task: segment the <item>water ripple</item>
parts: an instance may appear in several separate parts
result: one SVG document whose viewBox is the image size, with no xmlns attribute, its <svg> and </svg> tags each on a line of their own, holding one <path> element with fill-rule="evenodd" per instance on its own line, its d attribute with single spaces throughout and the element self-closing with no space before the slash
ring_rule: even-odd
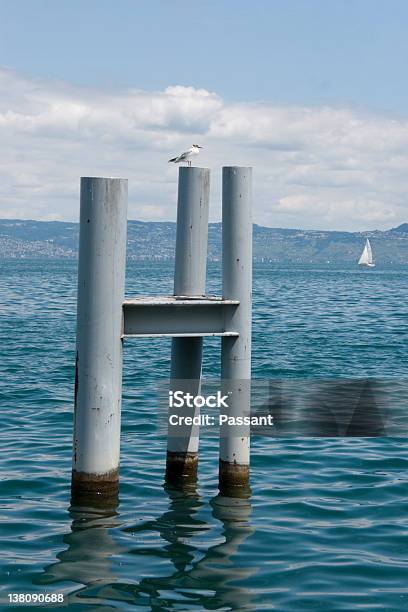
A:
<svg viewBox="0 0 408 612">
<path fill-rule="evenodd" d="M 170 342 L 146 341 L 125 344 L 121 489 L 119 505 L 103 509 L 70 506 L 69 491 L 71 452 L 76 273 L 75 262 L 2 262 L 0 270 L 1 361 L 0 372 L 3 423 L 0 490 L 1 507 L 3 592 L 64 591 L 68 609 L 79 610 L 173 610 L 383 610 L 408 610 L 408 451 L 405 441 L 391 438 L 344 439 L 338 438 L 254 438 L 252 446 L 252 499 L 236 500 L 217 496 L 217 439 L 211 436 L 202 440 L 199 489 L 182 493 L 163 486 L 165 439 L 157 435 L 156 382 L 168 375 Z M 366 275 L 358 271 L 256 266 L 254 280 L 254 377 L 282 376 L 290 378 L 378 376 L 404 377 L 407 369 L 408 273 L 405 269 L 381 270 Z M 128 266 L 128 294 L 159 293 L 172 293 L 172 265 L 134 262 Z M 219 343 L 213 338 L 206 343 L 204 371 L 207 376 L 219 373 Z M 220 291 L 219 266 L 214 264 L 210 271 L 210 291 Z"/>
</svg>

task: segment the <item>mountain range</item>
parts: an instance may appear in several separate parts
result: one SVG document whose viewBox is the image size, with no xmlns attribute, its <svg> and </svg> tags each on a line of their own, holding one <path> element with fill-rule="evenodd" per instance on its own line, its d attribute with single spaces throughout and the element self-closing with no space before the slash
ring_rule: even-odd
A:
<svg viewBox="0 0 408 612">
<path fill-rule="evenodd" d="M 385 231 L 376 230 L 372 231 L 354 232 L 290 229 L 270 228 L 254 224 L 254 261 L 281 263 L 356 263 L 361 253 L 366 238 L 370 239 L 375 261 L 379 264 L 408 264 L 408 222 Z M 14 220 L 0 219 L 0 259 L 13 258 L 76 258 L 78 249 L 79 225 L 75 223 L 56 221 Z M 148 260 L 168 260 L 174 257 L 176 226 L 175 222 L 146 222 L 128 220 L 128 255 L 129 259 Z M 216 261 L 221 260 L 221 223 L 210 223 L 209 228 L 209 259 Z"/>
</svg>

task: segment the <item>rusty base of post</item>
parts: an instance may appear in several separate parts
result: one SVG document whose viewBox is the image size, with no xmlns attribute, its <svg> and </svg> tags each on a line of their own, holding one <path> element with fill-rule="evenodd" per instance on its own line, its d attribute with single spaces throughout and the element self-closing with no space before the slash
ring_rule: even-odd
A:
<svg viewBox="0 0 408 612">
<path fill-rule="evenodd" d="M 90 474 L 82 472 L 72 471 L 71 490 L 72 499 L 74 500 L 89 496 L 94 497 L 112 498 L 117 497 L 119 488 L 119 470 L 118 468 L 103 474 Z"/>
<path fill-rule="evenodd" d="M 220 460 L 219 463 L 219 488 L 220 494 L 229 497 L 248 498 L 251 494 L 251 490 L 249 484 L 249 478 L 250 474 L 249 465 L 233 463 Z"/>
<path fill-rule="evenodd" d="M 198 453 L 184 452 L 177 452 L 167 451 L 166 472 L 165 478 L 167 483 L 170 483 L 176 485 L 182 485 L 188 483 L 193 483 L 197 481 L 198 461 Z"/>
</svg>

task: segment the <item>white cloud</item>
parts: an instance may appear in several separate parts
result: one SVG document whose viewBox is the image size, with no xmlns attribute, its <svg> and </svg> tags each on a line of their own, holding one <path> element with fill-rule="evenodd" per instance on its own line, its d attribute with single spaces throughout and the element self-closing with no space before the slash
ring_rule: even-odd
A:
<svg viewBox="0 0 408 612">
<path fill-rule="evenodd" d="M 219 219 L 220 167 L 229 164 L 254 166 L 255 221 L 259 223 L 274 226 L 344 229 L 387 228 L 407 220 L 406 195 L 408 188 L 408 121 L 356 112 L 351 109 L 287 107 L 264 103 L 226 102 L 215 93 L 191 87 L 173 86 L 160 93 L 136 90 L 114 91 L 79 88 L 66 83 L 43 81 L 27 78 L 8 70 L 0 70 L 0 216 L 7 217 L 77 220 L 79 177 L 83 175 L 122 176 L 129 178 L 129 209 L 131 219 L 175 219 L 177 169 L 167 163 L 168 158 L 195 142 L 205 145 L 201 163 L 212 168 L 212 219 Z"/>
</svg>

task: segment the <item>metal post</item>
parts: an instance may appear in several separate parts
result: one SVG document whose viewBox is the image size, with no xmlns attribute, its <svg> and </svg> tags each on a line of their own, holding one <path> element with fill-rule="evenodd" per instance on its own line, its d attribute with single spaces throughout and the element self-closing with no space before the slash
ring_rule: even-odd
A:
<svg viewBox="0 0 408 612">
<path fill-rule="evenodd" d="M 179 167 L 179 174 L 174 287 L 174 296 L 201 297 L 205 294 L 209 204 L 210 176 L 210 169 L 194 167 Z M 169 423 L 167 454 L 166 480 L 169 482 L 181 480 L 195 480 L 197 476 L 199 432 L 198 426 L 177 425 L 173 427 Z M 202 355 L 202 337 L 175 337 L 172 342 L 171 367 L 171 389 L 184 391 L 196 396 L 199 392 L 200 386 Z M 196 416 L 200 410 L 195 408 L 169 408 L 169 416 L 181 414 L 180 409 L 184 416 Z"/>
<path fill-rule="evenodd" d="M 223 255 L 223 299 L 236 299 L 240 302 L 232 317 L 232 324 L 239 337 L 222 337 L 221 374 L 224 389 L 229 393 L 228 409 L 223 409 L 226 416 L 233 417 L 249 415 L 250 411 L 251 345 L 252 277 L 252 169 L 241 167 L 223 167 L 222 223 Z M 219 488 L 221 493 L 239 495 L 249 489 L 249 452 L 250 430 L 249 426 L 235 426 L 227 422 L 220 425 L 220 449 Z"/>
<path fill-rule="evenodd" d="M 122 305 L 124 297 L 126 252 L 127 208 L 127 180 L 116 178 L 81 178 L 79 266 L 78 271 L 77 334 L 72 485 L 73 496 L 89 492 L 110 495 L 117 493 L 119 476 L 121 391 L 122 383 Z"/>
</svg>

